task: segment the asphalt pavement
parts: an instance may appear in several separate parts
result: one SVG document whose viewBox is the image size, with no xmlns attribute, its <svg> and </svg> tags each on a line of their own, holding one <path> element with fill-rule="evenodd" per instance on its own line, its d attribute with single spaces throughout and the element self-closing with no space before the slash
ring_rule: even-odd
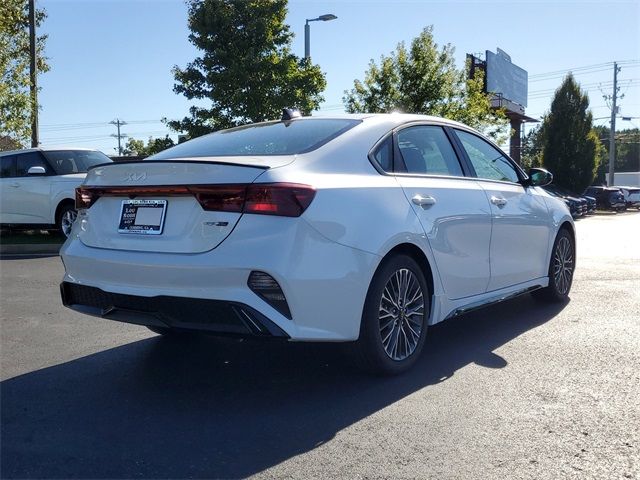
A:
<svg viewBox="0 0 640 480">
<path fill-rule="evenodd" d="M 431 327 L 423 356 L 412 371 L 395 378 L 370 377 L 351 367 L 340 345 L 286 344 L 204 338 L 167 341 L 144 328 L 82 316 L 61 307 L 58 286 L 63 270 L 59 257 L 5 258 L 0 261 L 1 294 L 0 345 L 0 477 L 5 478 L 341 478 L 492 479 L 640 479 L 640 213 L 603 214 L 578 221 L 578 264 L 570 301 L 562 305 L 543 305 L 526 296 Z"/>
</svg>

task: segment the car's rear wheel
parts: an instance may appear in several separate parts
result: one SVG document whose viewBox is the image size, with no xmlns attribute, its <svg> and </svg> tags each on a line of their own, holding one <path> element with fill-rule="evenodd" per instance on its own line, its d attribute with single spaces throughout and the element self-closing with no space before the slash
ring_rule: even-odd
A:
<svg viewBox="0 0 640 480">
<path fill-rule="evenodd" d="M 549 285 L 545 288 L 534 291 L 533 293 L 536 298 L 548 301 L 561 302 L 567 299 L 571 288 L 575 266 L 575 245 L 574 238 L 567 229 L 563 228 L 559 232 L 554 243 L 548 272 L 549 280 Z"/>
<path fill-rule="evenodd" d="M 410 368 L 417 360 L 423 348 L 426 336 L 430 304 L 430 292 L 422 270 L 414 259 L 405 255 L 396 255 L 385 260 L 372 279 L 367 295 L 363 312 L 359 339 L 356 344 L 356 351 L 360 365 L 373 373 L 390 375 L 400 373 Z"/>
<path fill-rule="evenodd" d="M 57 217 L 57 231 L 66 237 L 70 235 L 73 224 L 77 217 L 77 212 L 73 204 L 66 204 L 61 207 Z"/>
</svg>

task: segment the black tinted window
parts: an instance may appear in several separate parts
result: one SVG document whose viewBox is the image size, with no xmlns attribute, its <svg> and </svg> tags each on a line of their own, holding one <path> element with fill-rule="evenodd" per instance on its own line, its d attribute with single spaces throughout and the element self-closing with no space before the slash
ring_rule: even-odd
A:
<svg viewBox="0 0 640 480">
<path fill-rule="evenodd" d="M 389 137 L 382 142 L 375 150 L 372 155 L 373 159 L 384 171 L 391 172 L 393 168 L 393 144 L 392 137 Z"/>
<path fill-rule="evenodd" d="M 0 157 L 0 178 L 11 177 L 15 176 L 15 157 L 12 155 L 8 155 L 6 156 Z"/>
<path fill-rule="evenodd" d="M 98 151 L 66 150 L 48 151 L 44 153 L 58 175 L 62 175 L 78 173 L 86 173 L 89 168 L 98 165 L 111 162 L 111 159 L 104 154 Z"/>
<path fill-rule="evenodd" d="M 40 166 L 44 168 L 46 173 L 49 174 L 51 173 L 51 169 L 42 156 L 39 152 L 27 152 L 27 153 L 16 154 L 16 164 L 17 176 L 27 176 L 29 168 L 36 166 Z"/>
<path fill-rule="evenodd" d="M 194 157 L 219 156 L 285 155 L 299 154 L 314 150 L 358 124 L 360 120 L 342 119 L 301 119 L 287 122 L 268 122 L 249 125 L 221 131 L 206 135 L 178 145 L 150 157 L 147 159 L 154 160 Z"/>
<path fill-rule="evenodd" d="M 503 181 L 518 182 L 519 178 L 516 169 L 502 152 L 480 137 L 464 131 L 455 130 L 476 172 L 478 178 Z"/>
<path fill-rule="evenodd" d="M 443 129 L 437 126 L 416 126 L 403 129 L 397 134 L 398 145 L 408 173 L 457 176 L 464 176 L 456 154 Z"/>
</svg>

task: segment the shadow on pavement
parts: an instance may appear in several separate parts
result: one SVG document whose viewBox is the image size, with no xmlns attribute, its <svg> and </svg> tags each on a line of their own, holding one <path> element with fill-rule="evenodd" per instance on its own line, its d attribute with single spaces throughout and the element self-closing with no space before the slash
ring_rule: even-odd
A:
<svg viewBox="0 0 640 480">
<path fill-rule="evenodd" d="M 1 478 L 183 478 L 187 477 L 234 478 L 253 475 L 331 440 L 341 430 L 419 390 L 450 378 L 459 369 L 473 362 L 489 368 L 508 368 L 506 360 L 492 352 L 499 346 L 555 317 L 564 306 L 541 305 L 527 296 L 443 323 L 430 329 L 425 351 L 415 368 L 402 376 L 390 378 L 370 377 L 347 366 L 340 345 L 258 343 L 205 338 L 176 341 L 153 337 L 7 380 L 1 383 Z"/>
</svg>

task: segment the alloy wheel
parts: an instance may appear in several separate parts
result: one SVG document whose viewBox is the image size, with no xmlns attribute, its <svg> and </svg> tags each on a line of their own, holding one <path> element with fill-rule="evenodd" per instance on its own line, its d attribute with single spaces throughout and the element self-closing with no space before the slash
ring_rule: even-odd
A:
<svg viewBox="0 0 640 480">
<path fill-rule="evenodd" d="M 77 211 L 73 209 L 69 209 L 64 212 L 61 218 L 61 222 L 60 222 L 62 233 L 67 237 L 70 235 L 73 224 L 77 217 Z"/>
<path fill-rule="evenodd" d="M 573 251 L 570 240 L 566 236 L 562 236 L 558 241 L 554 255 L 553 268 L 553 272 L 555 284 L 558 291 L 561 295 L 567 294 L 570 288 L 573 272 Z"/>
<path fill-rule="evenodd" d="M 400 361 L 405 359 L 414 353 L 419 342 L 424 324 L 425 301 L 421 286 L 415 274 L 410 269 L 402 268 L 393 273 L 385 285 L 380 303 L 378 316 L 380 337 L 386 354 L 393 360 Z"/>
</svg>

